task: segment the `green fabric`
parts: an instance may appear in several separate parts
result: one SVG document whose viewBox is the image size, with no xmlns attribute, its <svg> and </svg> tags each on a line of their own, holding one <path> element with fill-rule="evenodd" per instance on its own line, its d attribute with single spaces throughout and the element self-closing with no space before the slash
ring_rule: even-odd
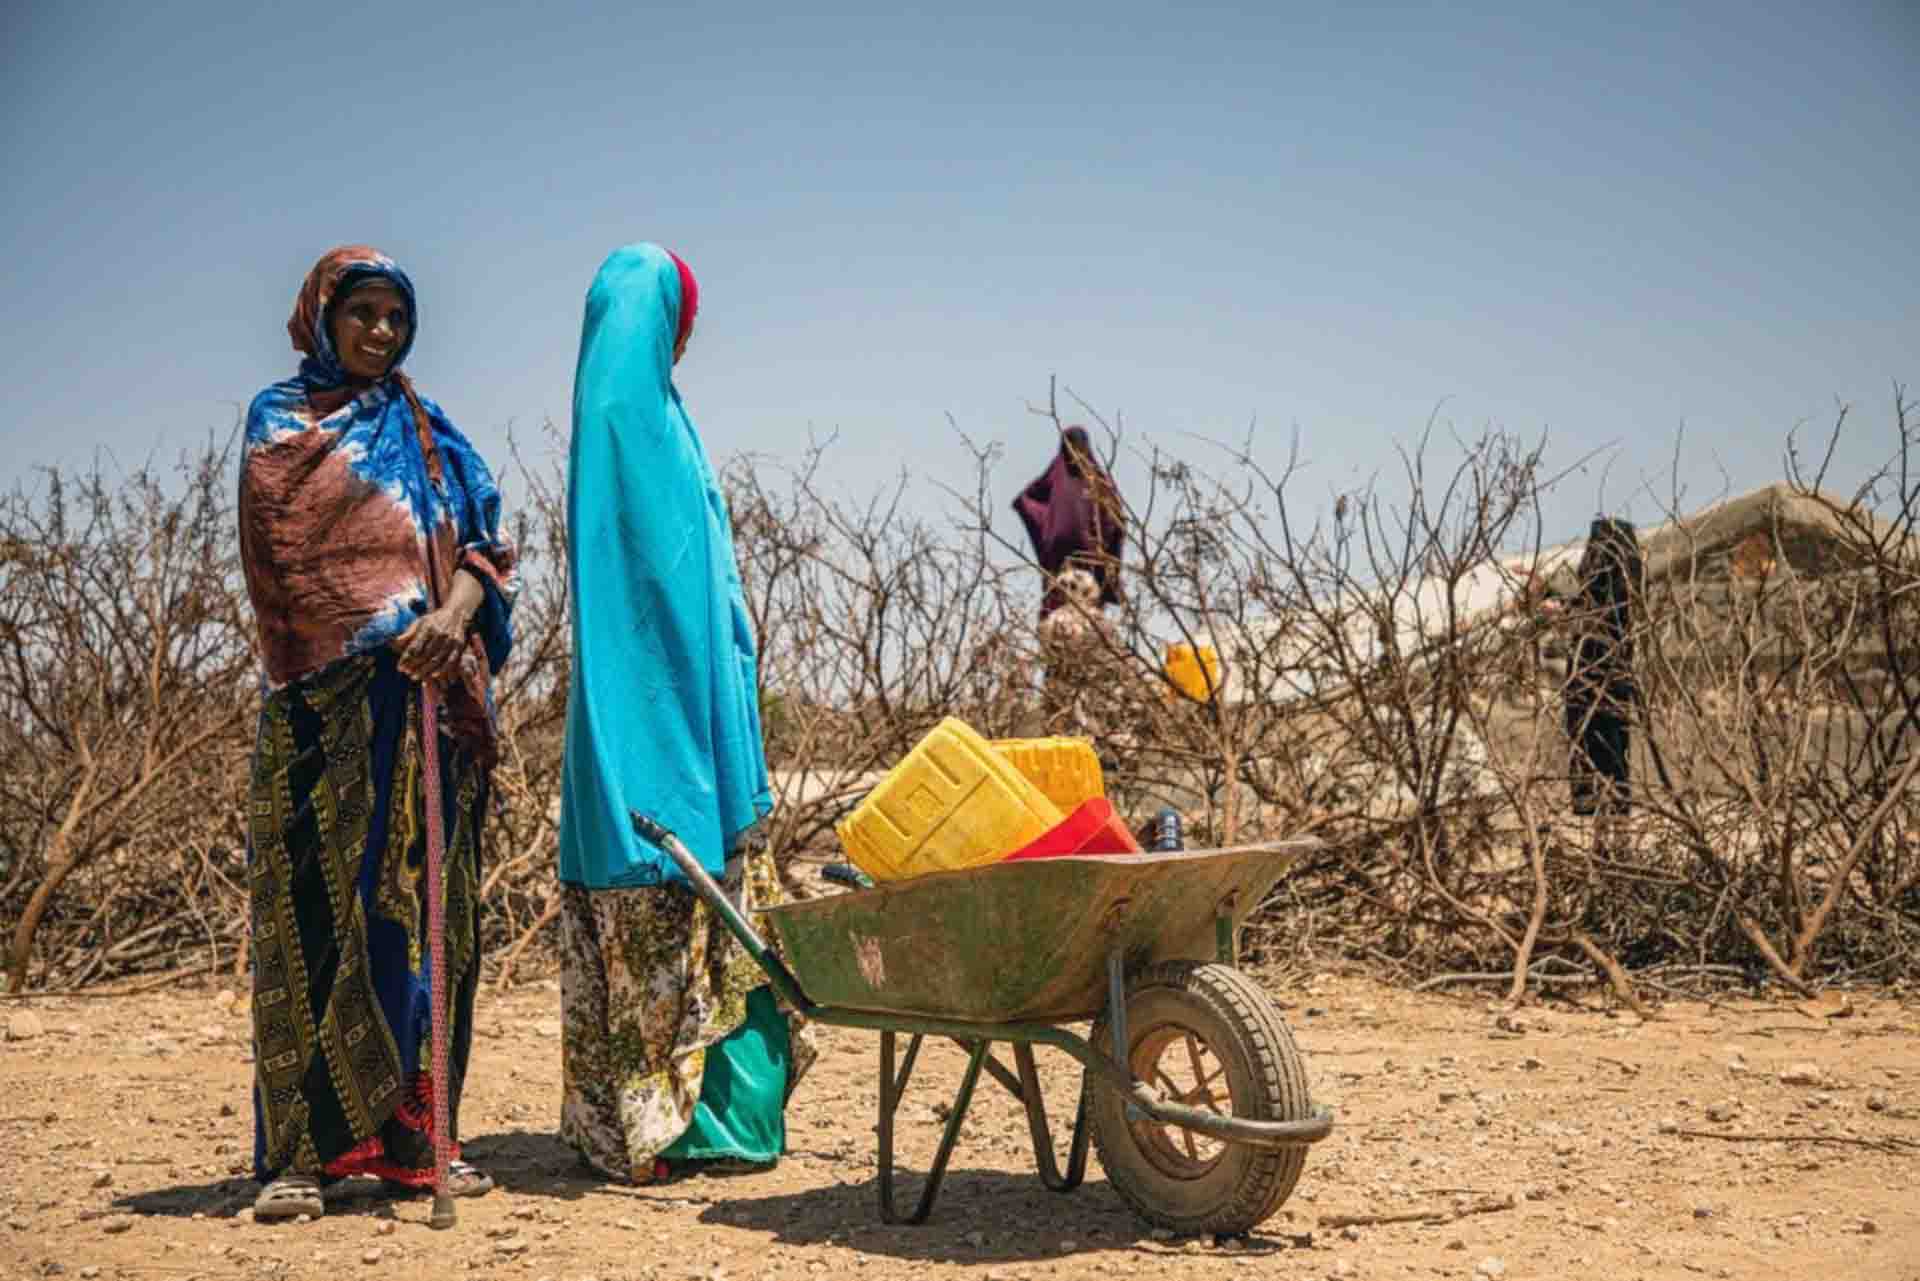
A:
<svg viewBox="0 0 1920 1281">
<path fill-rule="evenodd" d="M 752 990 L 747 997 L 747 1019 L 740 1028 L 707 1050 L 700 1097 L 690 1127 L 660 1155 L 668 1161 L 734 1158 L 757 1163 L 774 1163 L 785 1149 L 784 1108 L 790 1054 L 788 1022 L 767 985 Z"/>
</svg>

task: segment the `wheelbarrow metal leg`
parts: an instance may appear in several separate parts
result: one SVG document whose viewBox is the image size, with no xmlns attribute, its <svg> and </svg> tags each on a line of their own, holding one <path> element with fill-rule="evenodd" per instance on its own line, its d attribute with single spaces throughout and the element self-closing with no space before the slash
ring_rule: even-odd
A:
<svg viewBox="0 0 1920 1281">
<path fill-rule="evenodd" d="M 1216 959 L 1221 965 L 1238 966 L 1238 943 L 1235 916 L 1238 904 L 1236 893 L 1229 892 L 1216 907 L 1215 922 Z"/>
<path fill-rule="evenodd" d="M 1088 1087 L 1083 1071 L 1070 1145 L 1067 1172 L 1062 1177 L 1054 1151 L 1053 1140 L 1038 1079 L 1033 1050 L 1030 1044 L 1018 1043 L 1013 1048 L 1022 1088 L 1019 1095 L 1025 1105 L 1039 1176 L 1044 1186 L 1057 1193 L 1070 1193 L 1082 1183 L 1086 1171 L 1090 1134 L 1087 1124 Z"/>
<path fill-rule="evenodd" d="M 1018 1100 L 1024 1101 L 1020 1080 L 1013 1072 L 1009 1070 L 990 1052 L 983 1062 L 983 1070 Z M 973 1042 L 969 1040 L 955 1037 L 950 1039 L 962 1050 L 971 1053 Z"/>
<path fill-rule="evenodd" d="M 885 1032 L 882 1041 L 882 1061 L 883 1091 L 886 1087 L 885 1080 L 892 1080 L 891 1096 L 895 1107 L 910 1080 L 925 1035 L 916 1033 L 910 1037 L 906 1053 L 896 1078 L 892 1072 L 894 1032 Z"/>
<path fill-rule="evenodd" d="M 898 1089 L 889 1084 L 895 1081 L 893 1066 L 895 1032 L 883 1030 L 881 1050 L 882 1093 L 879 1123 L 879 1169 L 878 1182 L 881 1218 L 887 1223 L 916 1225 L 926 1222 L 936 1199 L 990 1047 L 990 1042 L 980 1041 L 970 1044 L 970 1057 L 931 1166 L 928 1171 L 915 1208 L 911 1215 L 901 1216 L 895 1204 L 893 1150 L 894 1118 L 920 1037 L 916 1036 L 909 1052 L 909 1061 L 899 1076 Z"/>
</svg>

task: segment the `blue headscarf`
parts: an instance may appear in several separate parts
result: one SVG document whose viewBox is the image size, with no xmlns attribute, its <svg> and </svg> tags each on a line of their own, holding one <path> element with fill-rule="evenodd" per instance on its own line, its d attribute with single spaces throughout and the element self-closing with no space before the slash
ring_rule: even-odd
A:
<svg viewBox="0 0 1920 1281">
<path fill-rule="evenodd" d="M 670 378 L 683 294 L 674 257 L 653 244 L 618 249 L 605 260 L 588 292 L 575 383 L 568 494 L 569 572 L 573 652 L 562 783 L 560 878 L 591 889 L 647 886 L 681 878 L 670 859 L 632 832 L 628 811 L 637 809 L 673 830 L 709 871 L 718 875 L 731 848 L 773 807 L 761 737 L 754 640 L 736 563 L 730 519 L 715 473 Z"/>
</svg>

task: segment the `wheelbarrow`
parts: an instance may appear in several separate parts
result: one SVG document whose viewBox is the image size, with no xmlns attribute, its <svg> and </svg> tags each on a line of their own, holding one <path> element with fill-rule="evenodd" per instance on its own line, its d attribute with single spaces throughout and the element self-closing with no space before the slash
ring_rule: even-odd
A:
<svg viewBox="0 0 1920 1281">
<path fill-rule="evenodd" d="M 890 1223 L 922 1223 L 929 1217 L 982 1072 L 1006 1088 L 1025 1109 L 1040 1181 L 1051 1191 L 1069 1193 L 1084 1180 L 1090 1139 L 1116 1192 L 1143 1219 L 1178 1233 L 1245 1234 L 1276 1212 L 1297 1184 L 1308 1147 L 1332 1132 L 1332 1113 L 1311 1103 L 1303 1061 L 1272 998 L 1236 967 L 1238 924 L 1314 840 L 1206 850 L 1023 860 L 930 875 L 763 910 L 782 948 L 771 950 L 675 835 L 636 812 L 635 831 L 665 851 L 767 975 L 778 996 L 818 1023 L 879 1031 L 878 1189 L 881 1218 Z M 895 1119 L 922 1045 L 928 1036 L 954 1039 L 969 1057 L 914 1209 L 903 1214 L 895 1197 Z M 1034 1064 L 1035 1046 L 1053 1046 L 1082 1065 L 1081 1086 L 1063 1172 Z M 1011 1047 L 1012 1069 L 992 1053 L 1000 1041 Z M 1091 1021 L 1086 1038 L 1061 1025 Z"/>
</svg>

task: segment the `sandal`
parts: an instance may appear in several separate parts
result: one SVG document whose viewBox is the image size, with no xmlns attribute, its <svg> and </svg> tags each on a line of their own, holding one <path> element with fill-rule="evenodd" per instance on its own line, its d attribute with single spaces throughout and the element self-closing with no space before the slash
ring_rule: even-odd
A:
<svg viewBox="0 0 1920 1281">
<path fill-rule="evenodd" d="M 448 1175 L 449 1191 L 452 1196 L 466 1198 L 483 1196 L 495 1188 L 495 1182 L 485 1171 L 464 1161 L 456 1159 L 450 1162 Z"/>
<path fill-rule="evenodd" d="M 464 1198 L 481 1197 L 495 1188 L 495 1182 L 485 1171 L 458 1158 L 450 1161 L 448 1169 L 448 1189 L 451 1196 Z M 433 1190 L 433 1172 L 430 1168 L 416 1170 L 381 1162 L 370 1170 L 391 1187 L 405 1193 L 429 1192 Z"/>
<path fill-rule="evenodd" d="M 253 1213 L 256 1222 L 277 1222 L 296 1219 L 302 1216 L 316 1219 L 324 1215 L 324 1204 L 319 1181 L 311 1175 L 289 1174 L 275 1179 L 265 1185 L 254 1202 Z"/>
</svg>

